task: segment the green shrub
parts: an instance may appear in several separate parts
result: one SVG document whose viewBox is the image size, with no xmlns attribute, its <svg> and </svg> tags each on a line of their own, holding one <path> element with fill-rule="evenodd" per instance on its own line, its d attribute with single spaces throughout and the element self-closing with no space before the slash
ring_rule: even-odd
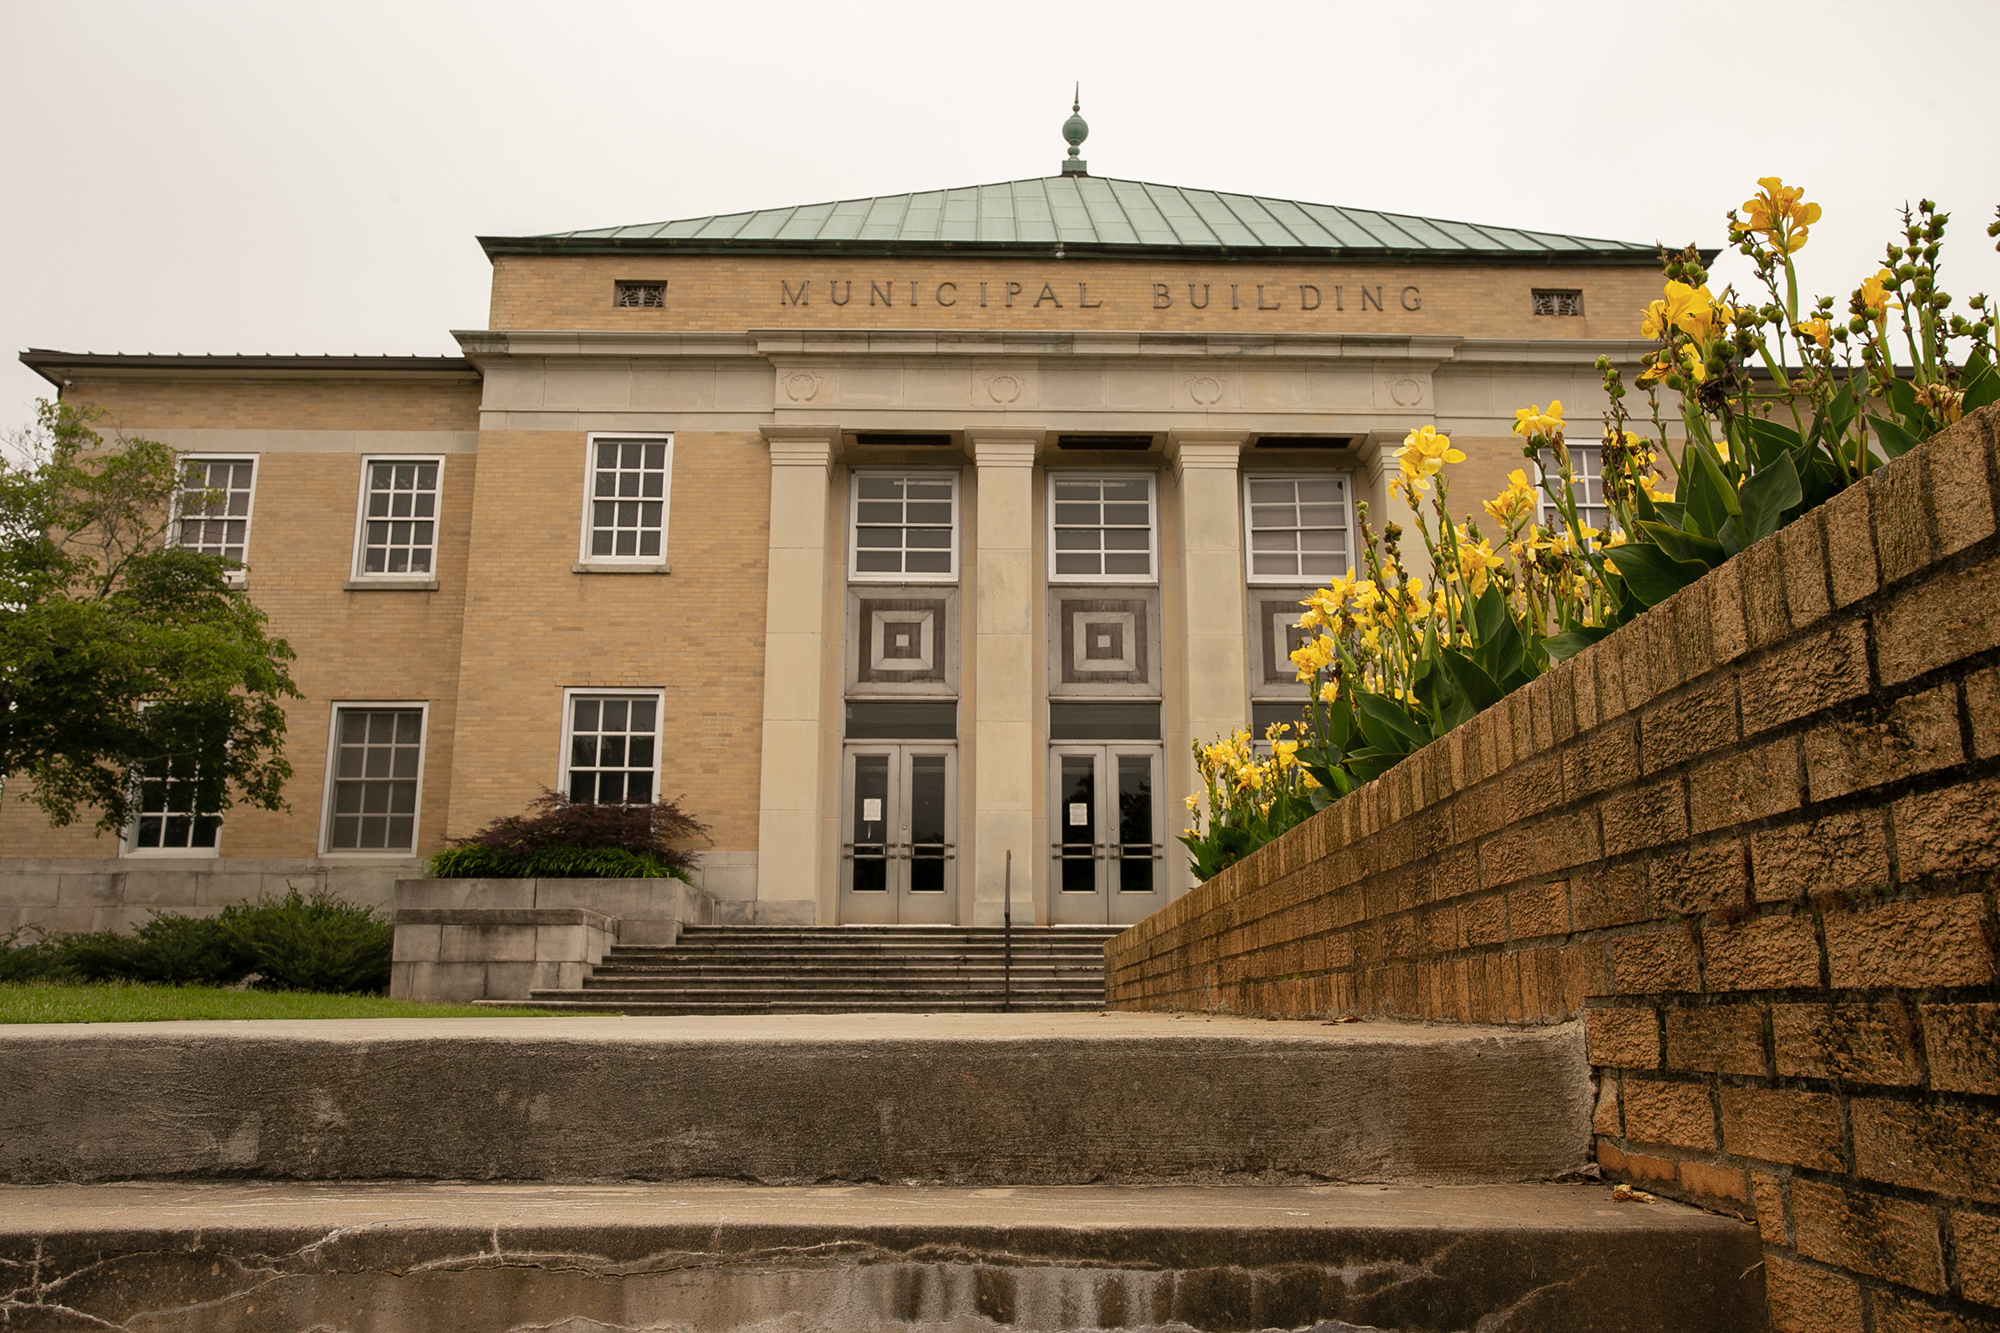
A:
<svg viewBox="0 0 2000 1333">
<path fill-rule="evenodd" d="M 126 980 L 180 984 L 232 984 L 257 969 L 257 960 L 233 934 L 223 919 L 156 912 L 130 936 L 107 931 L 67 937 L 57 946 L 77 975 L 87 980 Z"/>
<path fill-rule="evenodd" d="M 439 878 L 675 878 L 688 881 L 687 871 L 620 848 L 545 847 L 524 855 L 514 855 L 481 845 L 469 844 L 440 851 L 430 859 L 429 874 Z"/>
<path fill-rule="evenodd" d="M 65 980 L 74 978 L 77 973 L 65 950 L 65 937 L 51 936 L 35 928 L 20 928 L 0 935 L 0 983 Z"/>
<path fill-rule="evenodd" d="M 228 935 L 254 962 L 260 988 L 340 993 L 373 993 L 387 989 L 394 934 L 393 924 L 375 909 L 350 904 L 322 889 L 305 898 L 294 887 L 281 899 L 266 895 L 255 903 L 226 907 L 219 922 Z"/>
<path fill-rule="evenodd" d="M 431 858 L 430 875 L 441 878 L 677 878 L 688 882 L 698 856 L 685 844 L 706 834 L 709 826 L 681 810 L 676 799 L 640 804 L 577 802 L 545 788 L 525 815 L 502 817 Z"/>
</svg>

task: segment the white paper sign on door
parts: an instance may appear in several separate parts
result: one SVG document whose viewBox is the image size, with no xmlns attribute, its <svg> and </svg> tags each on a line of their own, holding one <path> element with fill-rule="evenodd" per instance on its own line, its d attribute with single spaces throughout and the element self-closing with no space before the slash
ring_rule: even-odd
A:
<svg viewBox="0 0 2000 1333">
<path fill-rule="evenodd" d="M 878 798 L 864 798 L 862 804 L 862 819 L 864 823 L 879 822 L 882 818 L 882 800 Z"/>
<path fill-rule="evenodd" d="M 1068 808 L 1068 825 L 1073 826 L 1084 826 L 1088 824 L 1087 803 L 1069 803 Z"/>
</svg>

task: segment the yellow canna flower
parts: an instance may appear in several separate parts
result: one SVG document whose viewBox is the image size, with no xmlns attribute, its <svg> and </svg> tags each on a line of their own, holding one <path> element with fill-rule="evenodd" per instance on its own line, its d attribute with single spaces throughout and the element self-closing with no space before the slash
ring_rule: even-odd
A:
<svg viewBox="0 0 2000 1333">
<path fill-rule="evenodd" d="M 1321 703 L 1332 704 L 1338 700 L 1338 685 L 1336 681 L 1329 680 L 1323 683 L 1320 689 L 1319 698 Z"/>
<path fill-rule="evenodd" d="M 1778 176 L 1759 178 L 1760 192 L 1743 204 L 1745 216 L 1737 225 L 1738 233 L 1761 234 L 1787 254 L 1795 253 L 1806 244 L 1809 226 L 1819 221 L 1822 213 L 1820 204 L 1803 202 L 1803 188 L 1785 186 Z"/>
<path fill-rule="evenodd" d="M 1551 401 L 1547 414 L 1537 404 L 1527 409 L 1517 409 L 1516 414 L 1517 421 L 1513 433 L 1520 436 L 1545 439 L 1553 441 L 1560 440 L 1564 425 L 1560 400 Z"/>
<path fill-rule="evenodd" d="M 1426 425 L 1408 433 L 1402 446 L 1397 452 L 1400 480 L 1407 481 L 1409 487 L 1419 492 L 1429 490 L 1429 478 L 1437 474 L 1445 464 L 1463 462 L 1466 455 L 1452 446 L 1448 436 L 1438 433 L 1434 426 Z"/>
<path fill-rule="evenodd" d="M 1815 317 L 1801 322 L 1796 331 L 1801 338 L 1810 337 L 1817 343 L 1822 350 L 1830 349 L 1832 341 L 1831 329 L 1827 320 Z"/>
<path fill-rule="evenodd" d="M 1185 797 L 1185 805 L 1188 811 L 1192 813 L 1198 810 L 1199 806 L 1199 797 L 1192 795 Z"/>
<path fill-rule="evenodd" d="M 1488 541 L 1483 540 L 1476 545 L 1461 542 L 1459 546 L 1459 577 L 1475 598 L 1483 593 L 1489 581 L 1489 571 L 1503 567 L 1504 559 L 1493 552 Z"/>
<path fill-rule="evenodd" d="M 1646 495 L 1655 502 L 1672 502 L 1675 493 L 1674 489 L 1662 487 L 1663 477 L 1657 471 L 1650 473 L 1641 480 L 1640 484 Z"/>
<path fill-rule="evenodd" d="M 1865 307 L 1870 311 L 1879 315 L 1891 309 L 1902 309 L 1901 304 L 1890 300 L 1896 289 L 1894 272 L 1888 268 L 1884 268 L 1872 277 L 1865 279 L 1858 293 Z"/>
</svg>

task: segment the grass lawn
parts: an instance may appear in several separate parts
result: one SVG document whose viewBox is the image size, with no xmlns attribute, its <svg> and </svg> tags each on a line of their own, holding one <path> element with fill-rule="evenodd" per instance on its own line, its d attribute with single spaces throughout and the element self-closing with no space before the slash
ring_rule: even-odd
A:
<svg viewBox="0 0 2000 1333">
<path fill-rule="evenodd" d="M 218 987 L 128 983 L 0 983 L 0 1023 L 43 1023 L 202 1020 L 469 1017 L 528 1016 L 537 1011 L 393 1000 L 379 996 L 270 991 L 241 991 Z"/>
</svg>

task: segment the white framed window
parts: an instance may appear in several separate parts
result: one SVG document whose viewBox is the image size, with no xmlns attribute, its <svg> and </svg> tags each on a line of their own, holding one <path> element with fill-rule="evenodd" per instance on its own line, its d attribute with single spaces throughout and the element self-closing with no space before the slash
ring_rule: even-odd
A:
<svg viewBox="0 0 2000 1333">
<path fill-rule="evenodd" d="M 437 540 L 444 458 L 433 456 L 364 457 L 353 569 L 355 581 L 435 581 Z"/>
<path fill-rule="evenodd" d="M 587 466 L 580 561 L 586 564 L 666 564 L 673 435 L 593 434 L 587 437 Z"/>
<path fill-rule="evenodd" d="M 1601 470 L 1602 446 L 1598 444 L 1571 444 L 1567 445 L 1573 477 L 1571 485 L 1579 516 L 1586 525 L 1605 533 L 1613 526 L 1608 505 L 1605 500 Z M 1546 528 L 1561 529 L 1563 518 L 1547 491 L 1538 487 L 1538 522 Z M 1559 484 L 1559 470 L 1552 452 L 1545 449 L 1540 452 L 1537 462 L 1540 479 L 1545 478 L 1553 484 Z"/>
<path fill-rule="evenodd" d="M 333 707 L 329 739 L 321 854 L 412 855 L 416 847 L 422 786 L 424 741 L 428 708 L 426 702 L 400 701 L 337 702 Z"/>
<path fill-rule="evenodd" d="M 659 733 L 664 701 L 663 690 L 614 691 L 573 689 L 565 691 L 561 787 L 571 801 L 579 803 L 644 804 L 657 799 L 660 755 Z"/>
<path fill-rule="evenodd" d="M 123 834 L 121 852 L 127 856 L 217 857 L 222 815 L 200 811 L 194 759 L 171 755 L 148 771 L 140 771 L 137 784 L 137 814 Z"/>
<path fill-rule="evenodd" d="M 1149 471 L 1128 471 L 1100 474 L 1054 470 L 1048 473 L 1050 582 L 1152 583 L 1157 581 L 1157 475 Z"/>
<path fill-rule="evenodd" d="M 246 561 L 254 495 L 257 456 L 185 454 L 181 456 L 181 484 L 175 499 L 174 542 L 184 548 L 220 557 L 238 567 L 228 571 L 233 582 L 243 578 L 241 566 Z"/>
<path fill-rule="evenodd" d="M 1321 471 L 1313 472 L 1246 472 L 1243 477 L 1245 516 L 1247 579 L 1252 584 L 1322 584 L 1345 573 L 1354 565 L 1351 516 L 1351 478 L 1346 472 Z"/>
<path fill-rule="evenodd" d="M 850 474 L 850 579 L 856 581 L 953 583 L 958 579 L 959 473 L 948 471 L 891 471 L 861 470 Z"/>
</svg>

